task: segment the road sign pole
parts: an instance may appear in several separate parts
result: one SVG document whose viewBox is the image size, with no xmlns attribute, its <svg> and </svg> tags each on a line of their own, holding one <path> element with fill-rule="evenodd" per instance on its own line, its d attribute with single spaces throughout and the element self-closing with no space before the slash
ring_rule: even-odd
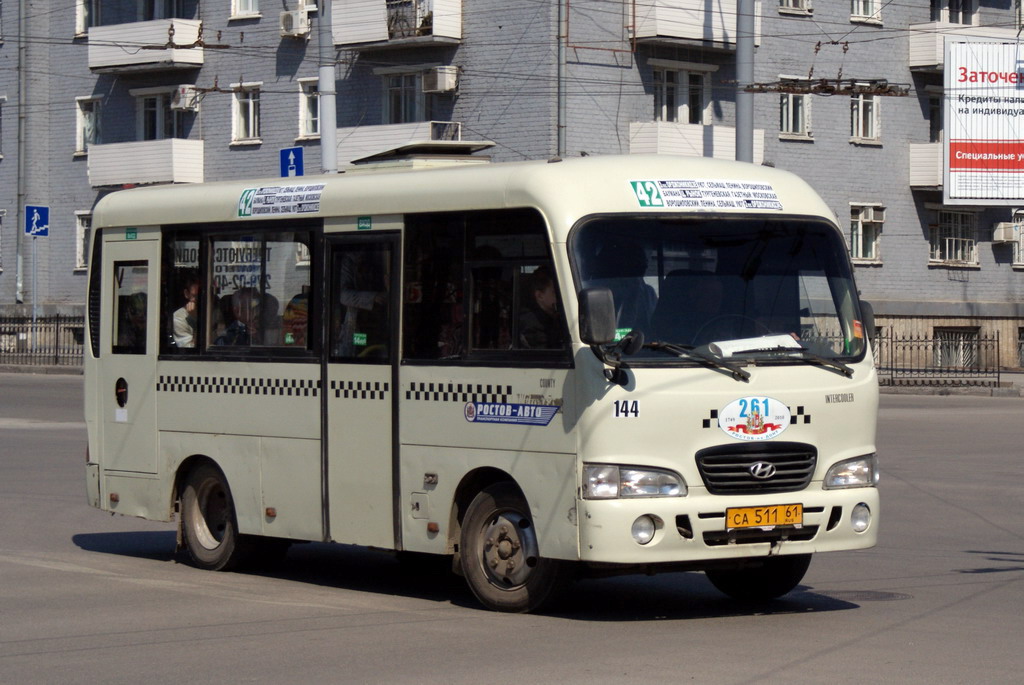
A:
<svg viewBox="0 0 1024 685">
<path fill-rule="evenodd" d="M 37 266 L 38 262 L 37 255 L 37 239 L 34 235 L 32 238 L 32 283 L 31 287 L 32 299 L 32 330 L 31 335 L 32 337 L 31 348 L 33 352 L 37 352 L 37 342 L 38 338 L 37 319 L 38 300 L 37 279 Z"/>
</svg>

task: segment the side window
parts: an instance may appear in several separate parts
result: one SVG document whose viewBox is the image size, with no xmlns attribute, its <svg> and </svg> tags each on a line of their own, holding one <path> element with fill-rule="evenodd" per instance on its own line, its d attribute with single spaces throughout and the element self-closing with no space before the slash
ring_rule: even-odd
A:
<svg viewBox="0 0 1024 685">
<path fill-rule="evenodd" d="M 333 251 L 330 266 L 332 300 L 330 318 L 330 347 L 332 360 L 355 361 L 362 363 L 389 363 L 391 348 L 391 295 L 390 291 L 392 250 L 390 243 L 364 242 L 337 246 Z"/>
<path fill-rule="evenodd" d="M 534 210 L 502 210 L 493 211 L 411 216 L 406 218 L 405 313 L 405 358 L 427 360 L 522 360 L 543 358 L 549 360 L 564 358 L 566 327 L 543 220 Z"/>
<path fill-rule="evenodd" d="M 148 261 L 124 261 L 114 263 L 113 268 L 114 285 L 113 320 L 113 354 L 146 354 L 147 317 L 148 313 Z"/>
<path fill-rule="evenodd" d="M 258 348 L 278 354 L 291 350 L 311 350 L 315 337 L 310 334 L 310 304 L 314 248 L 311 231 L 266 230 L 246 232 L 205 230 L 206 237 L 194 229 L 166 234 L 162 276 L 161 350 L 166 354 L 201 354 L 204 350 L 219 354 L 235 354 Z"/>
</svg>

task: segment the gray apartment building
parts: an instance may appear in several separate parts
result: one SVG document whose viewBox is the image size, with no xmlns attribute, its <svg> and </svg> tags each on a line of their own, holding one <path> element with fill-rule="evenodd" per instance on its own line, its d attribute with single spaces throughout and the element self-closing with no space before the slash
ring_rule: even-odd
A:
<svg viewBox="0 0 1024 685">
<path fill-rule="evenodd" d="M 333 0 L 331 7 L 336 121 L 320 121 L 318 71 L 321 12 L 312 0 L 0 0 L 0 314 L 24 313 L 33 303 L 46 313 L 82 311 L 91 210 L 102 196 L 122 188 L 158 183 L 183 183 L 282 175 L 282 150 L 301 147 L 306 176 L 321 171 L 321 130 L 335 129 L 338 165 L 418 141 L 488 141 L 485 153 L 497 162 L 567 156 L 650 152 L 733 158 L 735 149 L 737 0 Z M 1021 23 L 1019 0 L 758 0 L 755 10 L 754 162 L 790 170 L 807 179 L 834 210 L 847 238 L 861 291 L 874 305 L 879 326 L 892 332 L 942 337 L 955 347 L 981 335 L 1000 334 L 1002 367 L 1019 367 L 1024 346 L 1024 235 L 1024 206 L 945 206 L 942 194 L 943 39 L 951 34 L 1015 42 Z M 49 206 L 49 236 L 26 235 L 25 205 Z"/>
</svg>

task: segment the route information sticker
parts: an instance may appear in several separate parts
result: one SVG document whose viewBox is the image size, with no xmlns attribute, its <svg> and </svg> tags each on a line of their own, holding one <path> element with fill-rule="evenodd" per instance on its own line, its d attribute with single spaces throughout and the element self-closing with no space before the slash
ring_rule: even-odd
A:
<svg viewBox="0 0 1024 685">
<path fill-rule="evenodd" d="M 629 182 L 640 207 L 661 208 L 676 208 L 709 211 L 727 209 L 759 209 L 782 210 L 783 206 L 771 184 L 762 182 L 717 180 L 640 180 Z"/>
<path fill-rule="evenodd" d="M 286 185 L 244 189 L 238 201 L 238 217 L 300 214 L 318 212 L 324 183 L 304 185 Z"/>
</svg>

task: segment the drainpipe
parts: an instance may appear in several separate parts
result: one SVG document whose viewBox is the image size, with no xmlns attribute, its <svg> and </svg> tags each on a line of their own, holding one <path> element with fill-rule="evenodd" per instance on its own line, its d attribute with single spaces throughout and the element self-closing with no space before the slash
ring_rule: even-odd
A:
<svg viewBox="0 0 1024 685">
<path fill-rule="evenodd" d="M 333 0 L 319 0 L 318 39 L 318 56 L 319 68 L 318 93 L 320 132 L 321 160 L 322 172 L 326 174 L 337 173 L 338 167 L 337 157 L 336 76 L 334 54 L 332 8 Z"/>
<path fill-rule="evenodd" d="M 16 291 L 15 298 L 17 303 L 24 303 L 24 279 L 23 238 L 25 191 L 25 163 L 26 113 L 25 100 L 27 93 L 27 85 L 25 72 L 27 47 L 25 26 L 27 11 L 25 2 L 19 2 L 17 69 L 18 75 L 18 90 L 17 159 L 16 202 L 15 214 L 17 218 L 15 234 L 16 238 Z M 37 299 L 37 294 L 33 291 L 33 299 Z"/>
<path fill-rule="evenodd" d="M 754 62 L 755 0 L 738 0 L 737 5 L 736 54 L 737 85 L 736 104 L 735 157 L 737 161 L 753 162 L 753 94 L 744 90 L 754 82 Z"/>
<path fill-rule="evenodd" d="M 567 38 L 565 31 L 567 4 L 568 0 L 557 0 L 557 20 L 556 41 L 557 79 L 556 154 L 563 159 L 566 155 L 566 57 L 565 45 Z"/>
</svg>

